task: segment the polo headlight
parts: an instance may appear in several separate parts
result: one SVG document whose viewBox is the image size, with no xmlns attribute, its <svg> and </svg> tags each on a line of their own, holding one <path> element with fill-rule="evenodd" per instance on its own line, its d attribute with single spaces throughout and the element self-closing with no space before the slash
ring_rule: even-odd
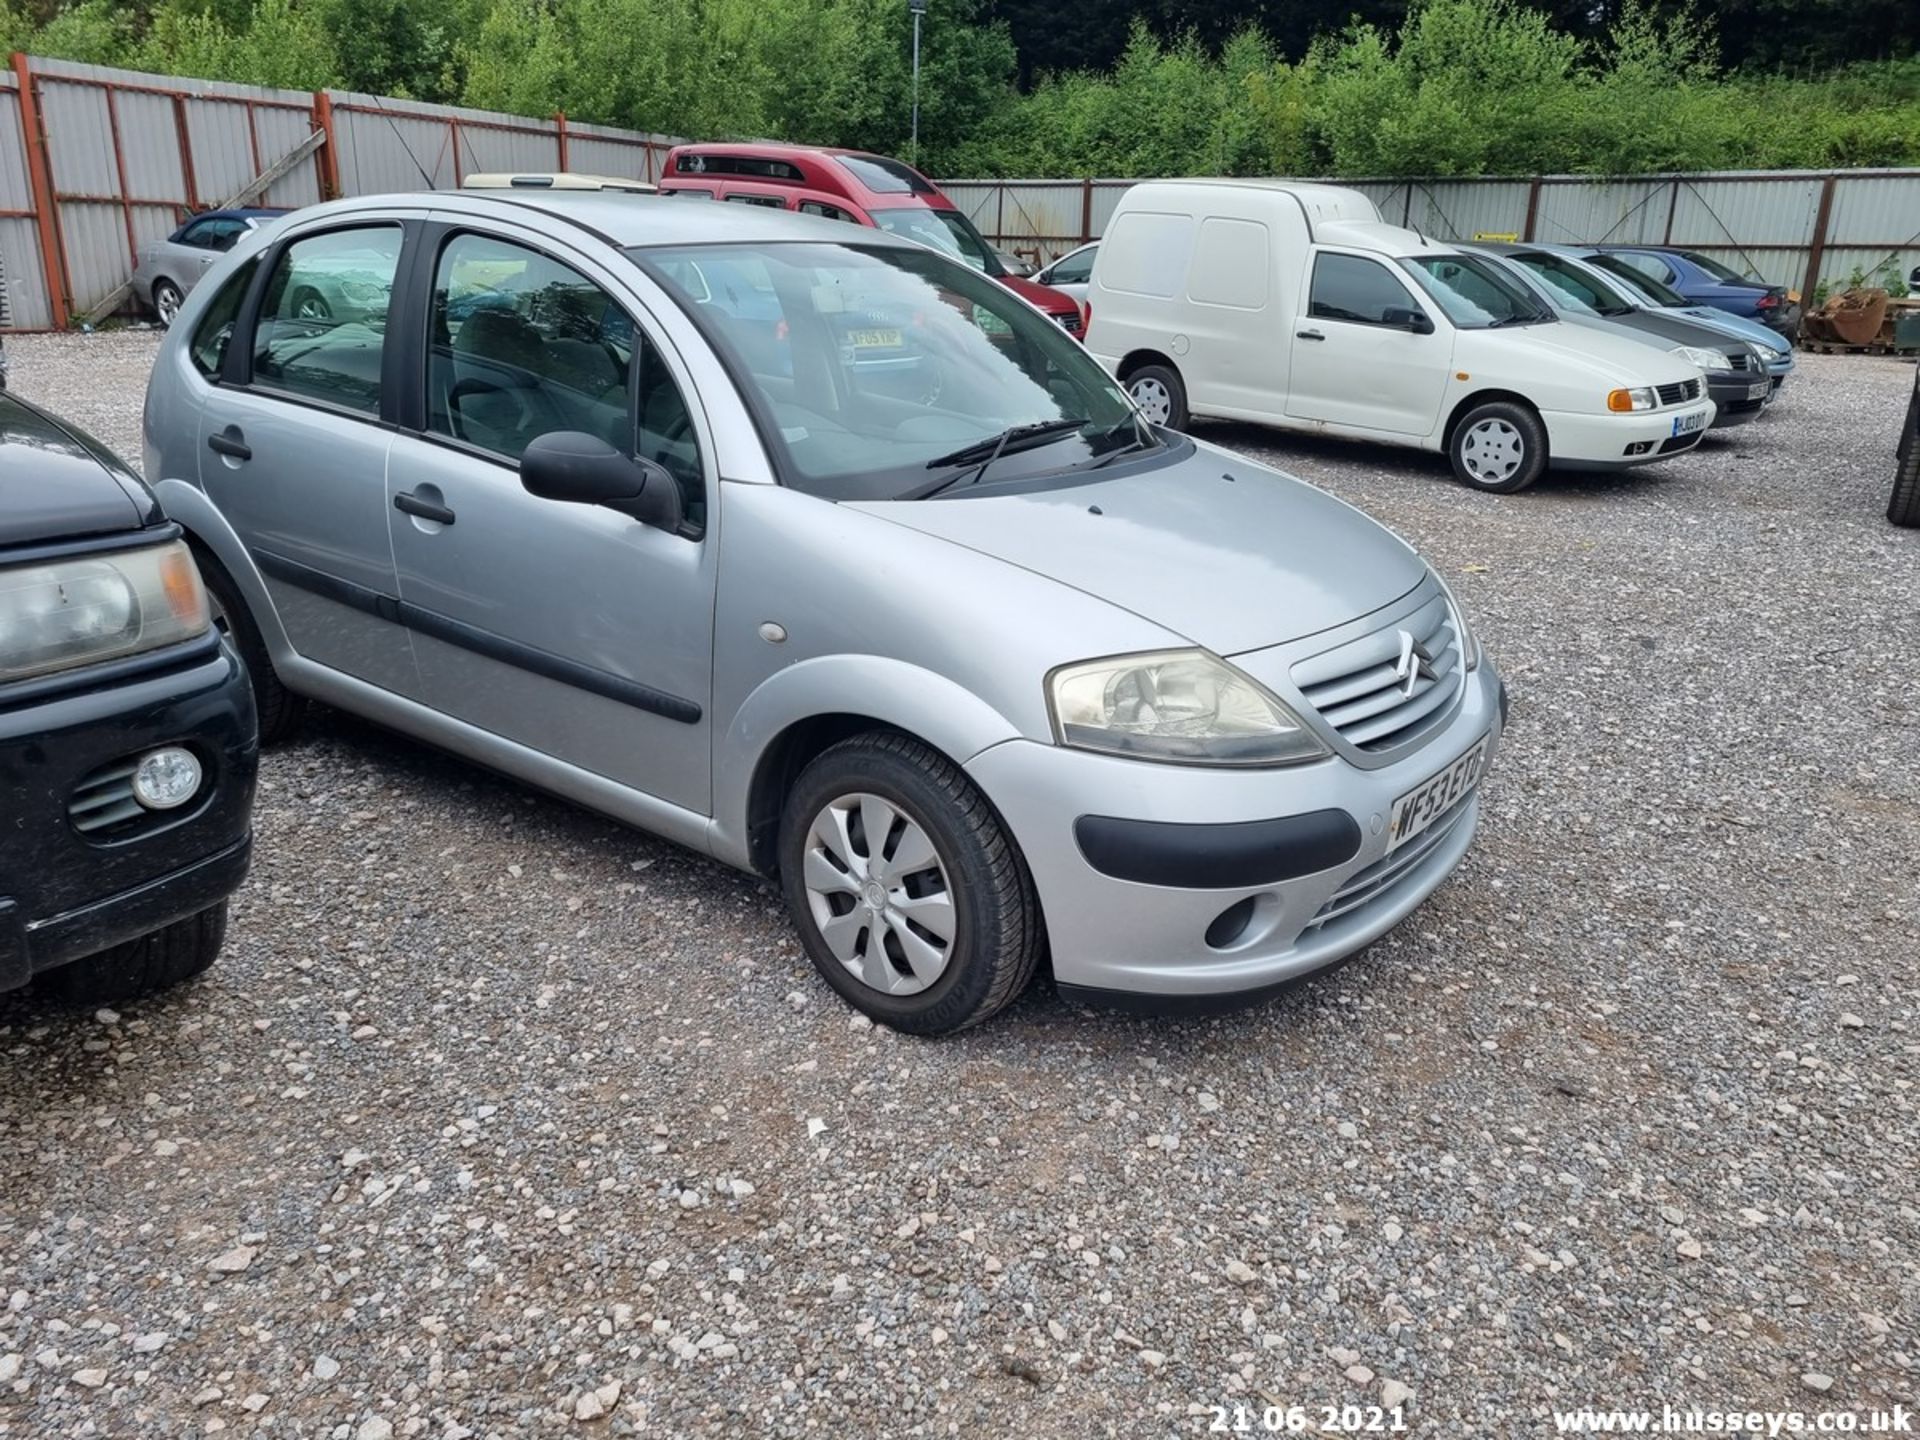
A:
<svg viewBox="0 0 1920 1440">
<path fill-rule="evenodd" d="M 1654 409 L 1657 405 L 1656 391 L 1650 387 L 1613 389 L 1606 398 L 1607 410 L 1616 413 L 1628 413 Z"/>
<path fill-rule="evenodd" d="M 199 574 L 185 543 L 176 541 L 153 547 L 0 568 L 0 683 L 160 648 L 204 633 L 209 623 L 207 599 Z"/>
<path fill-rule="evenodd" d="M 1048 681 L 1049 701 L 1057 738 L 1062 745 L 1154 761 L 1217 766 L 1279 766 L 1315 760 L 1331 753 L 1290 708 L 1246 675 L 1204 650 L 1184 650 L 1137 654 L 1069 665 L 1053 672 Z"/>
<path fill-rule="evenodd" d="M 1704 371 L 1728 371 L 1732 369 L 1731 362 L 1723 352 L 1705 348 L 1682 345 L 1674 347 L 1670 353 L 1680 356 Z"/>
</svg>

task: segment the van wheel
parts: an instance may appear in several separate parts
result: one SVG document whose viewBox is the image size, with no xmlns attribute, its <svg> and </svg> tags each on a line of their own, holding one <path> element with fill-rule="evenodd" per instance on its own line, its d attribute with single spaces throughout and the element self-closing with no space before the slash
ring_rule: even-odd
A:
<svg viewBox="0 0 1920 1440">
<path fill-rule="evenodd" d="M 1177 372 L 1168 366 L 1148 365 L 1135 370 L 1126 381 L 1127 391 L 1150 423 L 1184 432 L 1190 419 L 1184 386 Z"/>
<path fill-rule="evenodd" d="M 190 980 L 211 966 L 222 947 L 227 928 L 228 904 L 223 901 L 207 909 L 103 952 L 48 970 L 35 979 L 35 990 L 66 1003 L 91 1004 L 129 999 Z"/>
<path fill-rule="evenodd" d="M 782 889 L 804 945 L 821 976 L 851 1005 L 893 1028 L 924 1035 L 948 1034 L 978 1023 L 1000 1010 L 1029 984 L 1043 948 L 1037 904 L 1024 862 L 986 798 L 946 757 L 908 736 L 883 732 L 858 735 L 823 752 L 804 769 L 785 801 L 778 848 Z"/>
<path fill-rule="evenodd" d="M 193 552 L 206 584 L 214 623 L 232 642 L 244 661 L 254 696 L 260 740 L 264 744 L 274 744 L 292 737 L 304 711 L 304 700 L 287 689 L 279 679 L 259 631 L 229 574 L 210 554 L 196 545 Z"/>
<path fill-rule="evenodd" d="M 1544 473 L 1548 460 L 1547 437 L 1543 423 L 1530 407 L 1506 401 L 1493 401 L 1475 407 L 1458 422 L 1449 445 L 1449 456 L 1455 478 L 1472 489 L 1493 493 L 1514 493 L 1529 487 Z"/>
</svg>

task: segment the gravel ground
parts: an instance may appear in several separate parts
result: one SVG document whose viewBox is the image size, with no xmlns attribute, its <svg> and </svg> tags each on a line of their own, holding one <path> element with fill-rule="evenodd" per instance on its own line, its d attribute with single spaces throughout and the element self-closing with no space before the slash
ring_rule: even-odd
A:
<svg viewBox="0 0 1920 1440">
<path fill-rule="evenodd" d="M 1145 1022 L 1074 1010 L 1042 990 L 958 1041 L 921 1043 L 855 1020 L 809 972 L 770 887 L 350 720 L 326 715 L 264 764 L 256 859 L 223 961 L 201 982 L 119 1013 L 66 1013 L 26 996 L 0 1007 L 0 1435 L 526 1436 L 547 1434 L 1175 1436 L 1206 1432 L 1213 1406 L 1405 1402 L 1415 1432 L 1550 1435 L 1555 1406 L 1867 1410 L 1920 1399 L 1920 893 L 1915 655 L 1920 654 L 1920 538 L 1882 520 L 1910 365 L 1808 356 L 1775 413 L 1672 463 L 1616 478 L 1552 478 L 1518 498 L 1469 494 L 1428 457 L 1223 426 L 1209 433 L 1353 499 L 1421 545 L 1455 585 L 1515 690 L 1514 720 L 1477 846 L 1454 881 L 1360 960 L 1265 1007 L 1203 1022 Z M 151 335 L 13 339 L 14 382 L 132 455 Z"/>
</svg>

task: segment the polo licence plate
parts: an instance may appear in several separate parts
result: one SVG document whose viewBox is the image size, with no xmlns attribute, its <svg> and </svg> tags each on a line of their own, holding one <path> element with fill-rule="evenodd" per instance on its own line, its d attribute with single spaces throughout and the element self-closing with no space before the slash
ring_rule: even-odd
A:
<svg viewBox="0 0 1920 1440">
<path fill-rule="evenodd" d="M 1394 802 L 1388 825 L 1388 853 L 1421 833 L 1465 795 L 1478 780 L 1485 760 L 1489 740 L 1484 736 L 1475 746 L 1442 771 Z"/>
<path fill-rule="evenodd" d="M 1702 430 L 1706 427 L 1707 416 L 1705 411 L 1697 411 L 1690 414 L 1675 417 L 1672 423 L 1672 435 L 1676 437 Z"/>
</svg>

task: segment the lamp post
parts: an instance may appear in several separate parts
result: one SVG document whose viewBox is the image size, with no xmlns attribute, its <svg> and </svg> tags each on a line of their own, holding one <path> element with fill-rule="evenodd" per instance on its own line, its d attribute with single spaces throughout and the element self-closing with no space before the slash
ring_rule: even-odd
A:
<svg viewBox="0 0 1920 1440">
<path fill-rule="evenodd" d="M 928 0 L 908 0 L 913 26 L 912 57 L 912 113 L 911 136 L 911 163 L 917 167 L 918 160 L 919 91 L 921 20 L 927 9 Z"/>
</svg>

